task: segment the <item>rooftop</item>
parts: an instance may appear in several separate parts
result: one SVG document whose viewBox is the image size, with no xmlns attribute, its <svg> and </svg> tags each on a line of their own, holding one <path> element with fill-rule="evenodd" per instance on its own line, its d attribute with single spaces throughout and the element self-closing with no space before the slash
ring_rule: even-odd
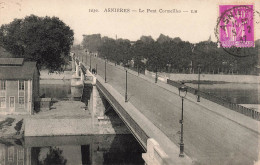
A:
<svg viewBox="0 0 260 165">
<path fill-rule="evenodd" d="M 21 58 L 0 58 L 0 79 L 10 80 L 25 79 L 32 79 L 33 77 L 36 66 L 36 62 L 28 62 L 23 60 L 25 59 Z"/>
<path fill-rule="evenodd" d="M 22 58 L 0 58 L 0 66 L 19 66 L 23 65 L 24 59 Z"/>
</svg>

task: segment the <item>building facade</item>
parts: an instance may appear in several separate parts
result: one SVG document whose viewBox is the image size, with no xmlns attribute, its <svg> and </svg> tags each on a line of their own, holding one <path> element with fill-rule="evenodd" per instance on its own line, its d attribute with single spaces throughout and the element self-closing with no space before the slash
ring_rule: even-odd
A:
<svg viewBox="0 0 260 165">
<path fill-rule="evenodd" d="M 9 146 L 2 144 L 0 144 L 0 164 L 3 165 L 31 165 L 31 149 L 29 148 L 24 148 L 21 146 Z"/>
<path fill-rule="evenodd" d="M 39 94 L 39 72 L 36 66 L 36 62 L 28 62 L 21 58 L 0 58 L 0 114 L 32 114 L 34 110 L 34 101 L 38 98 Z"/>
</svg>

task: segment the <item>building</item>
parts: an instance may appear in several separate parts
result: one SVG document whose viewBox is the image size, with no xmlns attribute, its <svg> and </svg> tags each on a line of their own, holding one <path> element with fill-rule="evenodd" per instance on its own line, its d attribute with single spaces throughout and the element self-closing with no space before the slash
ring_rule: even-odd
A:
<svg viewBox="0 0 260 165">
<path fill-rule="evenodd" d="M 34 102 L 39 95 L 39 72 L 36 66 L 36 62 L 28 62 L 21 58 L 0 58 L 0 114 L 32 114 L 34 110 Z"/>
<path fill-rule="evenodd" d="M 16 146 L 0 144 L 0 164 L 3 165 L 31 165 L 31 149 L 29 148 L 24 148 L 21 146 Z"/>
</svg>

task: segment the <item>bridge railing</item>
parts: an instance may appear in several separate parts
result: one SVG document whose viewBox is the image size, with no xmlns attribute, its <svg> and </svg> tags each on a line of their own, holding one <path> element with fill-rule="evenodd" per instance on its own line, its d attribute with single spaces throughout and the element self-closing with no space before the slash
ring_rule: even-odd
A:
<svg viewBox="0 0 260 165">
<path fill-rule="evenodd" d="M 79 60 L 76 58 L 74 58 L 77 64 L 79 65 Z"/>
<path fill-rule="evenodd" d="M 120 104 L 107 90 L 97 79 L 96 84 L 96 85 L 101 92 L 105 95 L 110 103 L 113 107 L 118 114 L 119 112 L 119 116 L 122 117 L 124 122 L 126 122 L 126 124 L 134 134 L 136 137 L 136 134 L 139 141 L 140 141 L 143 146 L 144 149 L 146 149 L 147 145 L 147 141 L 149 137 L 143 130 L 128 113 Z"/>
<path fill-rule="evenodd" d="M 85 66 L 81 63 L 80 62 L 80 66 L 84 75 L 87 73 L 87 70 Z"/>
<path fill-rule="evenodd" d="M 247 108 L 243 106 L 233 103 L 232 103 L 225 99 L 212 94 L 206 92 L 198 91 L 198 90 L 188 86 L 185 86 L 188 88 L 188 92 L 194 94 L 194 95 L 198 95 L 199 93 L 200 97 L 202 97 L 213 102 L 214 102 L 227 108 L 233 110 L 237 112 L 245 115 L 259 121 L 260 119 L 260 113 L 257 111 L 253 109 Z M 167 79 L 167 83 L 174 86 L 178 88 L 181 84 L 182 83 L 171 80 Z"/>
</svg>

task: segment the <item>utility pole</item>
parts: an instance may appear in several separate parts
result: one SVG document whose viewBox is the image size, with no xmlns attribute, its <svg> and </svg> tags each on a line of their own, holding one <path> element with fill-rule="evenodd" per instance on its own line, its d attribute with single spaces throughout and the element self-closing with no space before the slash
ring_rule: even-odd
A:
<svg viewBox="0 0 260 165">
<path fill-rule="evenodd" d="M 106 75 L 106 57 L 105 60 L 105 84 L 107 82 Z"/>
<path fill-rule="evenodd" d="M 96 75 L 97 73 L 97 63 L 96 65 Z"/>
<path fill-rule="evenodd" d="M 202 66 L 198 65 L 198 89 L 197 102 L 200 102 L 200 77 L 201 67 Z"/>
<path fill-rule="evenodd" d="M 127 99 L 127 69 L 126 71 L 126 83 L 125 96 L 125 102 L 129 101 Z"/>
<path fill-rule="evenodd" d="M 155 79 L 155 83 L 157 83 L 158 76 L 157 73 L 157 63 L 156 65 L 156 72 Z"/>
<path fill-rule="evenodd" d="M 91 58 L 92 54 L 90 54 L 90 72 L 91 70 Z"/>
</svg>

